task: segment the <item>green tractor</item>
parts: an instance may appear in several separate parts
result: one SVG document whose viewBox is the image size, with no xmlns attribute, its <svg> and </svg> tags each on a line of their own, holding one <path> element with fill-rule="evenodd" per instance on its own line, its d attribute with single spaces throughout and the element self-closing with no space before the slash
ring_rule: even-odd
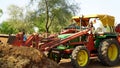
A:
<svg viewBox="0 0 120 68">
<path fill-rule="evenodd" d="M 116 32 L 115 30 L 114 21 L 114 17 L 109 15 L 96 14 L 94 15 L 88 15 L 80 17 L 76 16 L 71 19 L 73 20 L 75 25 L 73 29 L 73 27 L 64 29 L 63 32 L 62 31 L 60 35 L 58 35 L 59 40 L 54 42 L 46 43 L 48 44 L 44 45 L 42 46 L 44 47 L 48 45 L 50 45 L 51 46 L 47 47 L 49 51 L 48 56 L 51 60 L 52 59 L 57 62 L 61 62 L 59 61 L 63 58 L 71 58 L 71 63 L 73 64 L 74 68 L 85 68 L 89 64 L 90 58 L 94 57 L 98 57 L 102 64 L 109 66 L 113 66 L 117 64 L 119 61 L 120 43 L 119 39 L 120 39 L 119 33 L 120 31 Z M 94 24 L 97 24 L 97 22 L 101 22 L 103 26 L 96 28 L 95 29 Z"/>
</svg>

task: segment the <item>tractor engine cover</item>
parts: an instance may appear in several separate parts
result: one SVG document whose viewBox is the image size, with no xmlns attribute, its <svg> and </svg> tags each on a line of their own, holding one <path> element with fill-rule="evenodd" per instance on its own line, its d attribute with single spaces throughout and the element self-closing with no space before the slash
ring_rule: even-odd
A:
<svg viewBox="0 0 120 68">
<path fill-rule="evenodd" d="M 119 33 L 120 33 L 120 24 L 119 24 L 115 27 L 115 31 Z"/>
</svg>

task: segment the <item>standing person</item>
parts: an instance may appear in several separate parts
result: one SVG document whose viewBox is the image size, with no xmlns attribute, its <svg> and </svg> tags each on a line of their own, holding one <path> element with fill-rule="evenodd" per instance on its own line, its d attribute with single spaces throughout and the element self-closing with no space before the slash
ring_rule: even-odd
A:
<svg viewBox="0 0 120 68">
<path fill-rule="evenodd" d="M 27 37 L 24 30 L 23 33 L 23 41 L 25 42 L 27 39 Z"/>
</svg>

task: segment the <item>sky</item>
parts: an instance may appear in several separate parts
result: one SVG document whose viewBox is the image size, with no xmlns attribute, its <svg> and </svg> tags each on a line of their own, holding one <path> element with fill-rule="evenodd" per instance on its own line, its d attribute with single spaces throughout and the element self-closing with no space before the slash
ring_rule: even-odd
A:
<svg viewBox="0 0 120 68">
<path fill-rule="evenodd" d="M 79 4 L 80 4 L 81 9 L 79 14 L 87 15 L 88 14 L 106 14 L 114 16 L 115 18 L 116 23 L 120 23 L 120 6 L 119 8 L 120 4 L 120 0 L 115 1 L 117 0 L 74 0 Z"/>
<path fill-rule="evenodd" d="M 8 12 L 8 7 L 11 5 L 16 5 L 22 7 L 24 7 L 28 4 L 29 0 L 0 0 L 0 9 L 2 9 L 3 13 L 3 14 L 0 18 L 0 23 L 8 18 L 10 16 L 6 13 Z"/>
<path fill-rule="evenodd" d="M 77 16 L 81 15 L 94 14 L 106 14 L 114 16 L 117 23 L 120 23 L 120 6 L 119 8 L 120 4 L 120 0 L 114 1 L 116 0 L 75 0 L 76 3 L 77 1 L 77 3 L 80 7 L 81 8 L 80 11 Z M 3 11 L 3 14 L 1 18 L 0 16 L 0 23 L 5 20 L 9 17 L 7 13 L 7 9 L 9 5 L 13 4 L 17 5 L 21 7 L 25 7 L 28 3 L 29 0 L 0 0 L 0 7 Z"/>
</svg>

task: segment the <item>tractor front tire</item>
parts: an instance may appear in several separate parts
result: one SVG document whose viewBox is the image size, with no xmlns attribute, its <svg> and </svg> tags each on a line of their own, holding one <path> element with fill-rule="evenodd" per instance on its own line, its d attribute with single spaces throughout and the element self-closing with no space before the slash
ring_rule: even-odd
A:
<svg viewBox="0 0 120 68">
<path fill-rule="evenodd" d="M 119 61 L 119 51 L 120 47 L 118 41 L 114 39 L 107 39 L 103 40 L 100 44 L 100 45 L 98 49 L 98 57 L 103 65 L 109 66 L 113 66 L 117 64 Z"/>
<path fill-rule="evenodd" d="M 61 58 L 60 54 L 53 53 L 53 50 L 51 50 L 48 54 L 48 58 L 58 63 L 60 62 Z"/>
<path fill-rule="evenodd" d="M 85 46 L 77 46 L 73 51 L 71 57 L 71 62 L 74 68 L 86 68 L 89 62 L 89 58 L 90 54 L 88 50 Z"/>
</svg>

